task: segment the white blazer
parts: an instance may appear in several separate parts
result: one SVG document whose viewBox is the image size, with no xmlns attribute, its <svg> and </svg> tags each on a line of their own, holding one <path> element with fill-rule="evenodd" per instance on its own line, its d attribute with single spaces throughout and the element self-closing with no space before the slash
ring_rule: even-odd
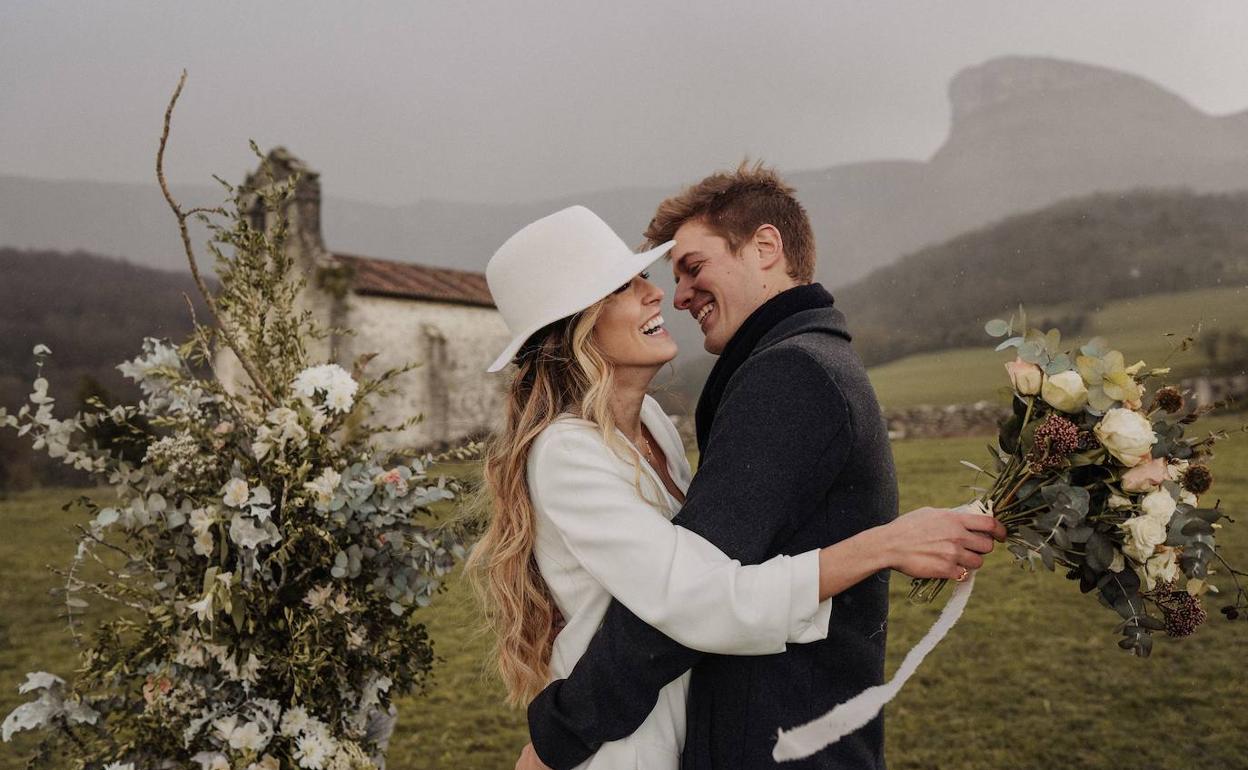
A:
<svg viewBox="0 0 1248 770">
<path fill-rule="evenodd" d="M 698 535 L 670 523 L 680 504 L 666 491 L 657 473 L 642 460 L 642 488 L 653 502 L 642 500 L 635 484 L 636 469 L 605 444 L 597 427 L 585 420 L 563 414 L 536 438 L 527 461 L 527 479 L 536 516 L 535 560 L 566 623 L 553 644 L 551 679 L 565 678 L 587 648 L 613 596 L 649 624 L 688 647 L 718 654 L 761 655 L 783 652 L 788 644 L 825 639 L 832 605 L 818 600 L 819 570 L 817 549 L 795 556 L 777 556 L 760 565 L 742 565 Z M 606 744 L 580 768 L 598 770 L 677 770 L 684 741 L 688 672 L 662 689 L 655 709 L 632 736 Z M 640 418 L 664 451 L 671 477 L 684 493 L 692 476 L 678 431 L 656 401 L 646 396 Z M 637 451 L 624 434 L 616 432 L 630 451 Z"/>
</svg>

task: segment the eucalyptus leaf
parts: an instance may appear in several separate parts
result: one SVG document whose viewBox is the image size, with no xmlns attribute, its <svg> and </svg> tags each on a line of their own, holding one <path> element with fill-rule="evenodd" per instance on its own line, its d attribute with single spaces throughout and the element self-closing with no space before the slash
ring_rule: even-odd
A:
<svg viewBox="0 0 1248 770">
<path fill-rule="evenodd" d="M 1006 321 L 1001 319 L 994 319 L 987 322 L 985 326 L 985 330 L 988 335 L 994 337 L 1002 337 L 1009 333 L 1010 327 Z"/>
</svg>

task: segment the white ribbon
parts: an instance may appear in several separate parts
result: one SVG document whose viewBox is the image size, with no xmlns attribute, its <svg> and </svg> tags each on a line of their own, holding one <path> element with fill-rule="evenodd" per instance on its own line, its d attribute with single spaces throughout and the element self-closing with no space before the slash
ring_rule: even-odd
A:
<svg viewBox="0 0 1248 770">
<path fill-rule="evenodd" d="M 907 654 L 891 680 L 884 684 L 870 687 L 821 717 L 790 730 L 780 730 L 772 758 L 778 762 L 797 760 L 810 756 L 867 724 L 897 695 L 925 658 L 946 635 L 962 615 L 972 593 L 975 577 L 973 571 L 964 582 L 955 585 L 952 595 L 936 621 L 928 632 Z"/>
<path fill-rule="evenodd" d="M 922 639 L 909 651 L 891 680 L 884 684 L 871 687 L 822 716 L 790 730 L 779 730 L 772 758 L 777 762 L 792 761 L 810 756 L 864 726 L 878 715 L 882 708 L 896 696 L 926 657 L 947 634 L 960 618 L 969 600 L 974 585 L 975 573 L 971 572 L 966 580 L 955 585 L 952 595 L 937 620 Z M 992 515 L 992 504 L 974 501 L 953 510 Z"/>
</svg>

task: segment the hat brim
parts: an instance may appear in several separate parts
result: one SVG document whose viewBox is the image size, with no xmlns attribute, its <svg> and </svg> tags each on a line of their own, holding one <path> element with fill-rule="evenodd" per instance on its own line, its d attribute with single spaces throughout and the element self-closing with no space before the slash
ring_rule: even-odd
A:
<svg viewBox="0 0 1248 770">
<path fill-rule="evenodd" d="M 593 286 L 586 289 L 579 307 L 562 308 L 550 317 L 516 334 L 486 372 L 497 372 L 507 366 L 530 336 L 549 324 L 584 310 L 604 298 L 634 276 L 656 261 L 672 248 L 675 242 L 671 240 L 652 249 L 631 255 L 631 259 L 622 259 L 609 270 L 601 271 L 601 281 L 596 280 Z"/>
</svg>

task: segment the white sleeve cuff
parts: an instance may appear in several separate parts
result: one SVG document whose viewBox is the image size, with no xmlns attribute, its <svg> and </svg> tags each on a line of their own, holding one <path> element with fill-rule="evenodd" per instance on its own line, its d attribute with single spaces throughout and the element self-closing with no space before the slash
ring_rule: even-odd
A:
<svg viewBox="0 0 1248 770">
<path fill-rule="evenodd" d="M 788 643 L 807 643 L 822 640 L 827 637 L 831 611 L 831 599 L 819 601 L 819 560 L 820 552 L 817 548 L 791 558 L 790 621 Z"/>
</svg>

